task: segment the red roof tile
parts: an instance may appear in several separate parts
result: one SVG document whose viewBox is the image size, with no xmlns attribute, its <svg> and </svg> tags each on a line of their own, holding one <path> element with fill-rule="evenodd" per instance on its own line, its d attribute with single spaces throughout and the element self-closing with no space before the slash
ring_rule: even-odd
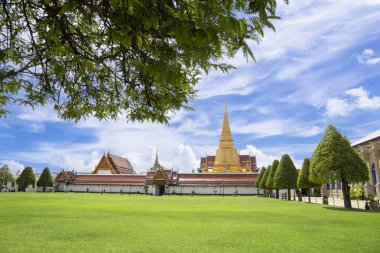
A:
<svg viewBox="0 0 380 253">
<path fill-rule="evenodd" d="M 109 156 L 114 164 L 117 168 L 132 169 L 133 171 L 133 168 L 128 159 L 126 158 L 121 157 L 111 154 L 109 154 Z"/>
</svg>

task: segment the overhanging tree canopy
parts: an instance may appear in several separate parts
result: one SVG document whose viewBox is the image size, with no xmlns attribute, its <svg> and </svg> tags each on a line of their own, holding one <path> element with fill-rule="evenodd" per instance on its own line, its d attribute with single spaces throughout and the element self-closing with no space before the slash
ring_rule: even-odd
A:
<svg viewBox="0 0 380 253">
<path fill-rule="evenodd" d="M 168 122 L 167 113 L 182 108 L 189 109 L 188 102 L 195 96 L 195 86 L 202 71 L 207 73 L 211 68 L 226 71 L 233 67 L 224 63 L 224 59 L 234 56 L 240 49 L 247 58 L 254 57 L 247 41 L 261 41 L 266 27 L 275 30 L 271 20 L 280 18 L 276 15 L 277 0 L 200 1 L 158 0 L 131 1 L 99 0 L 92 1 L 80 0 L 47 1 L 37 0 L 2 1 L 0 9 L 1 22 L 0 59 L 0 116 L 5 115 L 7 106 L 13 103 L 19 103 L 32 106 L 52 103 L 60 118 L 78 120 L 84 117 L 93 116 L 99 119 L 117 118 L 120 113 L 125 113 L 128 120 Z"/>
</svg>

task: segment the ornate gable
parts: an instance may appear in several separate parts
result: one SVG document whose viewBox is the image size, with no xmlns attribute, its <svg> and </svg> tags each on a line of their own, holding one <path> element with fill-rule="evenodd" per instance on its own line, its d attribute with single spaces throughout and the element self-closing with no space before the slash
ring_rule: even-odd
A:
<svg viewBox="0 0 380 253">
<path fill-rule="evenodd" d="M 95 170 L 91 173 L 94 174 L 113 174 L 117 173 L 114 167 L 111 162 L 110 162 L 108 157 L 104 154 L 98 164 L 95 168 Z"/>
<path fill-rule="evenodd" d="M 156 172 L 153 178 L 153 183 L 157 183 L 159 182 L 167 184 L 169 179 L 164 170 L 160 168 L 159 168 Z"/>
</svg>

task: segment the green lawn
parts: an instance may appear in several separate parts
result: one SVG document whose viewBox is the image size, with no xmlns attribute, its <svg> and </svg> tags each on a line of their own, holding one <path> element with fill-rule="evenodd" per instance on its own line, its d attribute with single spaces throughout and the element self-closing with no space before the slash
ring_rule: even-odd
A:
<svg viewBox="0 0 380 253">
<path fill-rule="evenodd" d="M 343 211 L 343 209 L 332 209 L 322 205 L 293 202 L 256 197 L 183 196 L 155 197 L 138 195 L 59 193 L 0 193 L 0 252 L 170 252 L 375 252 L 379 252 L 380 232 L 380 213 L 357 211 Z"/>
</svg>

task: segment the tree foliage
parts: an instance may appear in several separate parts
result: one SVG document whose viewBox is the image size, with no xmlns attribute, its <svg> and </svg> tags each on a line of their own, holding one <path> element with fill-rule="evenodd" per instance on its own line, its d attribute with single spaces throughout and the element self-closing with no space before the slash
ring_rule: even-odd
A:
<svg viewBox="0 0 380 253">
<path fill-rule="evenodd" d="M 256 180 L 255 185 L 256 188 L 260 188 L 260 184 L 266 170 L 265 166 L 264 168 L 263 166 L 260 171 L 259 175 Z"/>
<path fill-rule="evenodd" d="M 263 189 L 269 189 L 266 187 L 266 183 L 271 170 L 271 165 L 269 165 L 269 167 L 268 165 L 264 174 L 260 183 L 260 188 Z"/>
<path fill-rule="evenodd" d="M 322 184 L 328 183 L 330 181 L 340 181 L 342 184 L 342 189 L 344 200 L 345 208 L 351 208 L 350 190 L 349 183 L 356 182 L 368 181 L 369 179 L 368 169 L 365 163 L 351 146 L 347 138 L 342 136 L 334 126 L 329 125 L 326 129 L 323 137 L 316 149 L 311 160 L 310 171 L 310 179 L 315 182 Z"/>
<path fill-rule="evenodd" d="M 37 186 L 42 187 L 43 187 L 44 190 L 44 192 L 46 187 L 52 187 L 54 186 L 53 181 L 49 168 L 46 167 L 41 174 L 37 182 Z"/>
<path fill-rule="evenodd" d="M 269 174 L 267 179 L 266 184 L 267 189 L 274 189 L 273 184 L 273 179 L 278 167 L 279 163 L 279 161 L 278 160 L 274 160 L 272 163 L 271 170 Z"/>
<path fill-rule="evenodd" d="M 291 158 L 286 154 L 284 154 L 281 159 L 275 174 L 273 181 L 273 186 L 277 189 L 293 189 L 297 188 L 297 180 L 298 174 L 295 166 Z"/>
<path fill-rule="evenodd" d="M 0 61 L 0 116 L 7 114 L 6 107 L 13 103 L 18 103 L 32 106 L 39 105 L 52 104 L 61 118 L 78 120 L 84 117 L 93 116 L 99 119 L 117 118 L 122 112 L 129 120 L 168 122 L 167 114 L 180 108 L 191 109 L 188 104 L 195 94 L 195 86 L 202 71 L 206 73 L 213 69 L 219 69 L 225 72 L 234 67 L 225 63 L 225 59 L 234 56 L 240 49 L 247 59 L 253 58 L 253 54 L 247 43 L 251 41 L 259 42 L 264 35 L 264 28 L 275 29 L 271 21 L 279 18 L 276 14 L 277 0 L 202 1 L 198 0 L 183 1 L 175 0 L 120 0 L 97 0 L 93 1 L 71 0 L 54 1 L 44 0 L 15 0 L 2 2 L 0 9 L 1 22 Z"/>
<path fill-rule="evenodd" d="M 297 184 L 298 188 L 303 188 L 307 189 L 312 188 L 319 188 L 320 186 L 320 184 L 310 181 L 309 176 L 310 160 L 309 158 L 305 158 L 303 162 L 303 164 L 298 177 Z"/>
<path fill-rule="evenodd" d="M 8 166 L 8 165 L 4 164 L 0 169 L 0 190 L 1 190 L 3 185 L 7 185 L 9 182 L 14 183 L 15 181 L 13 176 Z"/>
<path fill-rule="evenodd" d="M 20 186 L 21 190 L 25 190 L 28 186 L 29 185 L 34 185 L 35 183 L 35 175 L 33 169 L 30 167 L 25 167 L 25 168 L 17 178 L 16 181 L 16 183 Z"/>
<path fill-rule="evenodd" d="M 355 186 L 350 189 L 350 195 L 352 199 L 362 199 L 364 195 L 364 193 L 365 193 L 362 185 L 359 184 Z"/>
<path fill-rule="evenodd" d="M 368 169 L 365 163 L 351 146 L 347 138 L 343 137 L 334 126 L 330 125 L 326 129 L 323 137 L 316 149 L 311 160 L 310 173 L 310 179 L 321 184 L 324 184 L 330 181 L 341 181 L 343 179 L 349 182 L 357 182 L 368 181 L 369 179 Z"/>
</svg>

